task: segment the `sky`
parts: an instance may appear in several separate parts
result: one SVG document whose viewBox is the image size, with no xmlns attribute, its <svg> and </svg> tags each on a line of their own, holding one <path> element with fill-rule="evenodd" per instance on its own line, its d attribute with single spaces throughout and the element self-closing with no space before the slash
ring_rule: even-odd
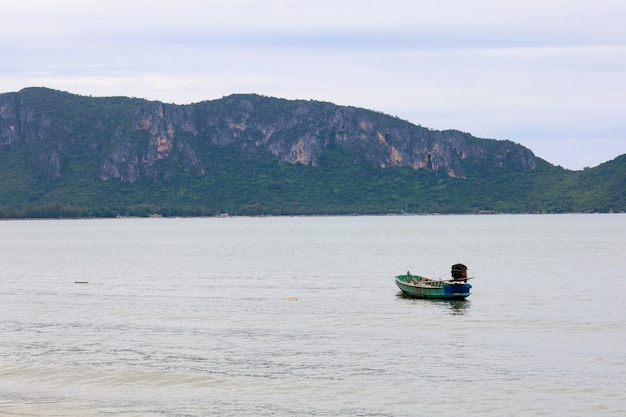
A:
<svg viewBox="0 0 626 417">
<path fill-rule="evenodd" d="M 181 104 L 217 99 L 235 93 L 252 93 L 290 99 L 317 100 L 375 110 L 436 130 L 457 129 L 482 138 L 509 140 L 523 145 L 550 163 L 574 170 L 597 166 L 626 152 L 626 0 L 173 0 L 0 0 L 0 93 L 14 92 L 26 87 L 41 86 L 90 96 L 130 96 Z"/>
</svg>

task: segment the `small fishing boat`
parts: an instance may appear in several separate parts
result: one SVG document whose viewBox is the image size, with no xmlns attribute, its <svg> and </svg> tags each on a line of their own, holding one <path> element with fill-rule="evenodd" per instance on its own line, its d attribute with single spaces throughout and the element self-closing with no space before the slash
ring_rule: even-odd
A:
<svg viewBox="0 0 626 417">
<path fill-rule="evenodd" d="M 467 268 L 464 264 L 456 264 L 452 266 L 452 279 L 448 280 L 436 280 L 417 275 L 413 275 L 407 271 L 406 275 L 399 275 L 395 277 L 396 284 L 404 294 L 414 297 L 420 298 L 441 299 L 464 299 L 469 296 L 472 285 L 467 283 L 468 278 L 466 274 Z"/>
</svg>

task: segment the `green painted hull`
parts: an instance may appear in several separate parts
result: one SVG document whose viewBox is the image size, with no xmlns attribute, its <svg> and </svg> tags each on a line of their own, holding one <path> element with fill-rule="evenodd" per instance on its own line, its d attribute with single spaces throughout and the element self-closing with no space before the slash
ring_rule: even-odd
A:
<svg viewBox="0 0 626 417">
<path fill-rule="evenodd" d="M 414 297 L 420 298 L 437 299 L 466 299 L 470 294 L 470 290 L 472 286 L 463 280 L 455 281 L 456 280 L 442 281 L 434 280 L 416 275 L 409 274 L 405 275 L 400 275 L 395 277 L 396 284 L 404 294 Z"/>
</svg>

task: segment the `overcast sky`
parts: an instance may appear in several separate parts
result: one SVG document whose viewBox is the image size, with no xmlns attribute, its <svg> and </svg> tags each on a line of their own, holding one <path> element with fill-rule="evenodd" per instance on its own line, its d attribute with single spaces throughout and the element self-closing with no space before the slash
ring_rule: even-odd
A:
<svg viewBox="0 0 626 417">
<path fill-rule="evenodd" d="M 43 86 L 83 95 L 104 96 L 124 95 L 181 104 L 215 99 L 234 93 L 253 93 L 291 99 L 314 99 L 380 111 L 432 129 L 459 129 L 478 137 L 513 140 L 550 162 L 572 170 L 592 167 L 626 153 L 626 0 L 187 0 L 22 0 L 18 1 L 0 0 L 0 92 L 13 92 L 29 86 Z"/>
</svg>

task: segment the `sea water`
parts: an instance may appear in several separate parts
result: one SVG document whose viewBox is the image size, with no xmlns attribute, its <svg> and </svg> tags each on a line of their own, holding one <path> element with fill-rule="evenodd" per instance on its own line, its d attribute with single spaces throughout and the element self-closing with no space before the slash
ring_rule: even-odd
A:
<svg viewBox="0 0 626 417">
<path fill-rule="evenodd" d="M 623 416 L 626 405 L 626 265 L 626 214 L 562 215 L 394 216 L 70 220 L 21 220 L 0 222 L 0 416 Z M 452 263 L 467 264 L 473 289 L 467 301 L 418 300 L 401 296 L 392 277 L 408 272 L 440 279 L 448 279 Z"/>
</svg>

